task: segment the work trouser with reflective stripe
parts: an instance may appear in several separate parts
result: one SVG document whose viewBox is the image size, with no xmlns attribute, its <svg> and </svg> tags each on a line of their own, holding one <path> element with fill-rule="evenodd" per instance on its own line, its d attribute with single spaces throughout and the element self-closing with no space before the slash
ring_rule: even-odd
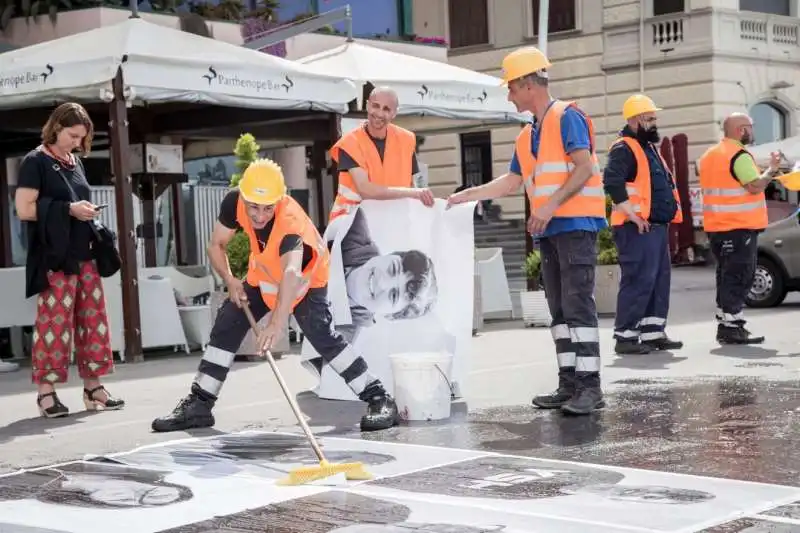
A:
<svg viewBox="0 0 800 533">
<path fill-rule="evenodd" d="M 716 296 L 717 310 L 716 317 L 719 324 L 729 327 L 742 327 L 746 322 L 742 311 L 744 307 L 746 297 L 751 288 L 756 270 L 758 232 L 754 230 L 741 229 L 723 232 L 714 232 L 708 233 L 711 251 L 716 261 Z"/>
<path fill-rule="evenodd" d="M 340 375 L 355 394 L 360 396 L 367 391 L 369 396 L 376 387 L 381 387 L 379 380 L 369 373 L 366 361 L 355 352 L 342 336 L 334 330 L 327 294 L 327 287 L 310 289 L 294 309 L 294 316 L 305 337 L 325 362 Z M 227 299 L 220 308 L 211 332 L 208 346 L 200 362 L 192 389 L 208 398 L 216 400 L 234 360 L 235 355 L 250 329 L 250 325 L 243 310 Z M 256 321 L 260 321 L 270 311 L 264 302 L 259 289 L 244 283 L 248 305 Z"/>
<path fill-rule="evenodd" d="M 573 375 L 587 387 L 600 387 L 600 366 L 598 321 L 594 297 L 597 233 L 586 231 L 571 231 L 540 239 L 543 278 L 548 305 L 552 317 L 551 332 L 554 340 L 560 375 Z"/>
<path fill-rule="evenodd" d="M 640 234 L 636 225 L 628 222 L 613 228 L 614 239 L 618 250 L 621 276 L 615 320 L 614 338 L 619 341 L 637 340 L 652 341 L 664 338 L 669 306 L 671 279 L 671 262 L 669 248 L 669 224 L 651 224 L 650 231 Z"/>
</svg>

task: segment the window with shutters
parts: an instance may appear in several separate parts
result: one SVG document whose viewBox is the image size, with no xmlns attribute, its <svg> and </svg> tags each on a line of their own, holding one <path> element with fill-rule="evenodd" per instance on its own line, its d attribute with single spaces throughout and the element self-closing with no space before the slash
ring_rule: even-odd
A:
<svg viewBox="0 0 800 533">
<path fill-rule="evenodd" d="M 578 24 L 578 0 L 550 0 L 548 11 L 548 34 L 570 31 L 579 29 Z M 531 0 L 532 30 L 532 36 L 538 36 L 540 0 Z"/>
<path fill-rule="evenodd" d="M 450 48 L 458 48 L 470 46 L 489 44 L 488 0 L 450 0 L 448 8 L 449 36 Z"/>
</svg>

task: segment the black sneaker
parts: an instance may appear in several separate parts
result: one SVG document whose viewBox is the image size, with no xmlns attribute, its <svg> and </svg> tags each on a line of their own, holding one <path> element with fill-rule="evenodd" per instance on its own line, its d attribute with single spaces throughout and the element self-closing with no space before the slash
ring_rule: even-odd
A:
<svg viewBox="0 0 800 533">
<path fill-rule="evenodd" d="M 716 340 L 720 345 L 741 345 L 760 344 L 765 341 L 765 336 L 754 336 L 746 329 L 742 326 L 734 327 L 721 325 L 718 325 Z"/>
<path fill-rule="evenodd" d="M 668 337 L 662 337 L 662 338 L 645 341 L 642 341 L 642 344 L 650 348 L 651 351 L 664 351 L 677 350 L 683 348 L 683 342 L 671 339 Z"/>
<path fill-rule="evenodd" d="M 367 413 L 362 417 L 360 425 L 361 431 L 367 432 L 388 429 L 399 424 L 400 419 L 398 409 L 395 401 L 389 394 L 385 392 L 372 397 L 367 400 Z"/>
<path fill-rule="evenodd" d="M 189 429 L 211 427 L 216 423 L 212 411 L 214 402 L 202 399 L 193 392 L 181 400 L 174 410 L 169 415 L 155 419 L 152 423 L 152 430 L 156 432 L 164 432 L 181 431 Z"/>
<path fill-rule="evenodd" d="M 562 411 L 568 414 L 577 415 L 586 415 L 596 410 L 605 407 L 602 390 L 598 387 L 579 387 L 576 393 L 572 399 L 561 407 Z"/>
<path fill-rule="evenodd" d="M 575 377 L 573 373 L 562 371 L 559 374 L 559 384 L 557 390 L 549 394 L 541 395 L 537 396 L 532 399 L 532 404 L 537 407 L 544 409 L 555 409 L 559 408 L 570 400 L 575 393 L 576 387 Z"/>
<path fill-rule="evenodd" d="M 637 340 L 617 340 L 615 346 L 615 353 L 618 355 L 640 355 L 650 353 L 651 349 L 647 344 L 641 343 Z"/>
</svg>

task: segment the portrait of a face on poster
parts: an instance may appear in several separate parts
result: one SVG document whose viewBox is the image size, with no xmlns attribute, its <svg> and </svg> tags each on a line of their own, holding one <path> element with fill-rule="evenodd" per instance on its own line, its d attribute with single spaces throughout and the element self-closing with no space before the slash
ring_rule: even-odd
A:
<svg viewBox="0 0 800 533">
<path fill-rule="evenodd" d="M 462 204 L 447 209 L 445 200 L 437 199 L 434 207 L 427 207 L 417 200 L 400 199 L 387 201 L 366 200 L 348 214 L 336 218 L 329 224 L 324 236 L 331 250 L 330 274 L 328 293 L 334 326 L 366 361 L 372 374 L 379 378 L 391 394 L 394 388 L 390 356 L 402 353 L 447 353 L 453 356 L 451 383 L 457 395 L 463 395 L 472 335 L 474 252 L 473 217 L 474 203 Z M 353 400 L 357 398 L 333 369 L 323 364 L 320 370 L 320 356 L 305 338 L 301 349 L 303 366 L 320 379 L 314 391 L 322 399 Z"/>
</svg>

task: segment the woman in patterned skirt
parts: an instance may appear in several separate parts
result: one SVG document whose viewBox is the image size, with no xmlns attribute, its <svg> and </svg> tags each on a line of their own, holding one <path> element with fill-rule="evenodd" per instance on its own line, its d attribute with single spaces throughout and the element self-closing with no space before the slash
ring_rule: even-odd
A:
<svg viewBox="0 0 800 533">
<path fill-rule="evenodd" d="M 37 295 L 37 320 L 34 328 L 32 353 L 33 381 L 38 387 L 37 401 L 41 415 L 48 418 L 68 416 L 69 410 L 56 396 L 55 384 L 66 382 L 73 347 L 79 374 L 84 383 L 83 400 L 88 410 L 121 409 L 125 402 L 110 396 L 98 379 L 114 370 L 102 282 L 92 255 L 93 232 L 88 223 L 100 215 L 100 209 L 91 202 L 91 191 L 81 159 L 72 153 L 78 150 L 83 157 L 89 153 L 93 134 L 93 124 L 84 107 L 74 103 L 64 103 L 52 112 L 42 131 L 42 145 L 28 153 L 21 163 L 15 200 L 18 216 L 27 223 L 28 245 L 26 267 L 26 297 Z"/>
</svg>

